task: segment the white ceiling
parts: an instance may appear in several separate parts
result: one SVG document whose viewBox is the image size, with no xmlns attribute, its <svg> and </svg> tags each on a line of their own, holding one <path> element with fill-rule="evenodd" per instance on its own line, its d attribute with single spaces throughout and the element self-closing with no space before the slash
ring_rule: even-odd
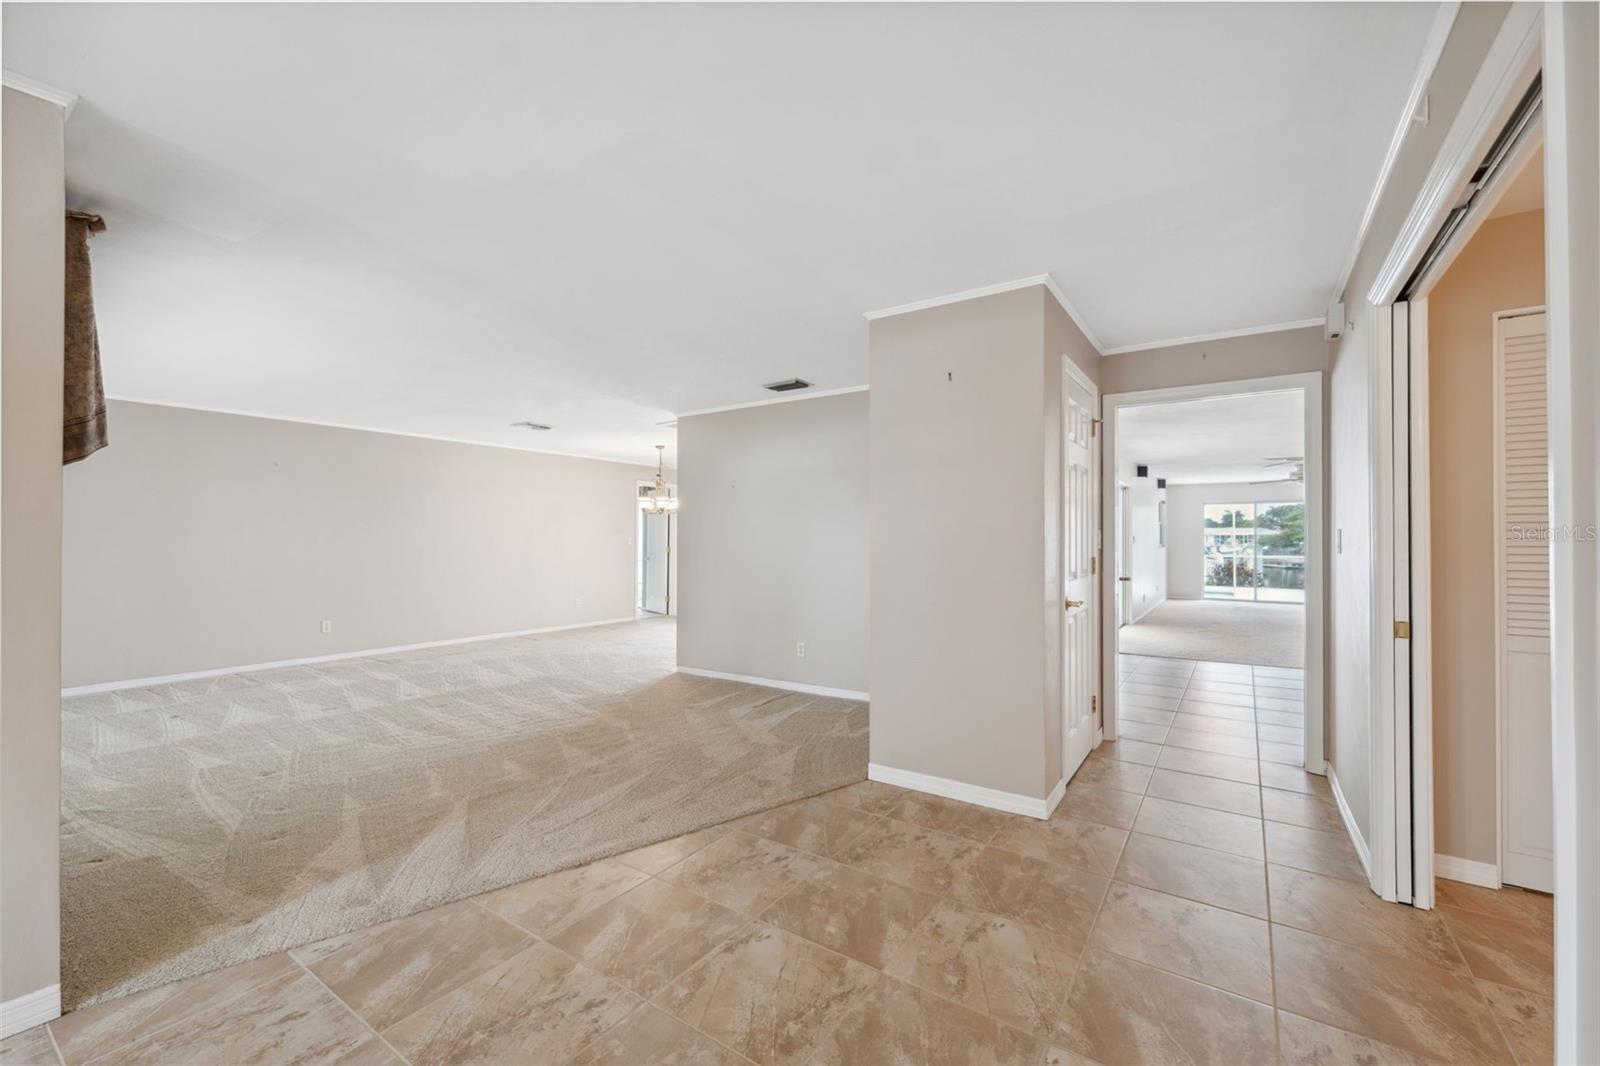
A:
<svg viewBox="0 0 1600 1066">
<path fill-rule="evenodd" d="M 762 399 L 762 383 L 798 375 L 827 390 L 867 382 L 865 312 L 1049 271 L 1106 349 L 1321 316 L 1370 193 L 1435 9 L 1433 4 L 825 5 L 5 4 L 4 67 L 82 96 L 68 127 L 69 202 L 109 218 L 94 255 L 108 389 L 114 395 L 648 462 L 674 414 Z M 545 435 L 507 427 L 525 418 L 557 426 Z"/>
<path fill-rule="evenodd" d="M 1149 476 L 1167 478 L 1170 484 L 1210 484 L 1286 480 L 1289 466 L 1265 466 L 1267 458 L 1304 456 L 1303 392 L 1296 390 L 1222 397 L 1118 409 L 1116 435 L 1118 458 L 1127 463 L 1149 465 Z"/>
</svg>

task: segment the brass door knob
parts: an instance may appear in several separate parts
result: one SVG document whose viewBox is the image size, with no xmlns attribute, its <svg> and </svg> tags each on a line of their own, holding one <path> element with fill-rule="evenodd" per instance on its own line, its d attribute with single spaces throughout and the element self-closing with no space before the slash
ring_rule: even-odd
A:
<svg viewBox="0 0 1600 1066">
<path fill-rule="evenodd" d="M 1123 582 L 1131 582 L 1132 579 L 1131 576 L 1122 576 L 1118 578 L 1118 581 Z"/>
<path fill-rule="evenodd" d="M 1084 606 L 1084 601 L 1069 599 L 1065 600 L 1065 607 L 1069 610 L 1075 608 Z"/>
</svg>

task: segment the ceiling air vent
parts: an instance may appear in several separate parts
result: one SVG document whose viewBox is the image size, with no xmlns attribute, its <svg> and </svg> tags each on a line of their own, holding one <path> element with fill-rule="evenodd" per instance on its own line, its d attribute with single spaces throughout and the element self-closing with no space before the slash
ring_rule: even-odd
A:
<svg viewBox="0 0 1600 1066">
<path fill-rule="evenodd" d="M 769 384 L 763 386 L 768 390 L 776 392 L 785 392 L 803 389 L 811 387 L 811 383 L 800 378 L 794 378 Z"/>
<path fill-rule="evenodd" d="M 535 431 L 548 431 L 552 429 L 550 425 L 538 423 L 530 421 L 520 421 L 510 424 L 514 428 L 523 428 Z"/>
</svg>

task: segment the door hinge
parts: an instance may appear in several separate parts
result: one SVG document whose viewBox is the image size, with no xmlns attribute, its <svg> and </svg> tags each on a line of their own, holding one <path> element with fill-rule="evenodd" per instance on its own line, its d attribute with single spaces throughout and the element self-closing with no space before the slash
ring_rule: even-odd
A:
<svg viewBox="0 0 1600 1066">
<path fill-rule="evenodd" d="M 1395 639 L 1411 639 L 1411 627 L 1409 621 L 1396 621 L 1394 624 L 1394 635 Z"/>
<path fill-rule="evenodd" d="M 1098 426 L 1101 424 L 1103 420 L 1098 418 L 1091 418 L 1091 437 L 1097 436 Z"/>
<path fill-rule="evenodd" d="M 1091 557 L 1091 575 L 1097 574 L 1097 557 Z"/>
<path fill-rule="evenodd" d="M 1091 714 L 1098 714 L 1098 699 L 1097 695 L 1091 695 Z"/>
</svg>

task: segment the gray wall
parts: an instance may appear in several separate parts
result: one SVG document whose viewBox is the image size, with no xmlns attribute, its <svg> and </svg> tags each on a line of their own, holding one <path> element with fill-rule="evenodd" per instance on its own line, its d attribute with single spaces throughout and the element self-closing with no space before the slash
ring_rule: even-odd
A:
<svg viewBox="0 0 1600 1066">
<path fill-rule="evenodd" d="M 111 447 L 66 471 L 63 681 L 71 686 L 545 627 L 633 617 L 635 487 L 653 468 L 145 404 L 111 403 Z"/>
<path fill-rule="evenodd" d="M 1061 662 L 1061 427 L 1062 357 L 1074 353 L 1071 324 L 1042 287 L 1034 287 L 873 321 L 871 325 L 871 617 L 873 725 L 870 757 L 875 764 L 1042 799 L 1060 778 Z"/>
<path fill-rule="evenodd" d="M 1313 327 L 1184 344 L 1105 357 L 1101 374 L 1102 392 L 1107 394 L 1308 372 L 1324 372 L 1330 367 L 1330 348 L 1321 325 Z"/>
<path fill-rule="evenodd" d="M 3 334 L 0 373 L 0 843 L 0 1003 L 56 986 L 59 979 L 59 825 L 62 416 L 64 229 L 63 119 L 60 107 L 7 88 L 3 93 Z"/>
<path fill-rule="evenodd" d="M 685 590 L 679 602 L 678 659 L 681 666 L 863 692 L 868 689 L 869 662 L 868 589 L 868 393 L 859 392 L 683 418 L 678 427 L 682 541 L 679 564 Z M 804 659 L 795 654 L 799 641 L 807 645 Z"/>
</svg>

